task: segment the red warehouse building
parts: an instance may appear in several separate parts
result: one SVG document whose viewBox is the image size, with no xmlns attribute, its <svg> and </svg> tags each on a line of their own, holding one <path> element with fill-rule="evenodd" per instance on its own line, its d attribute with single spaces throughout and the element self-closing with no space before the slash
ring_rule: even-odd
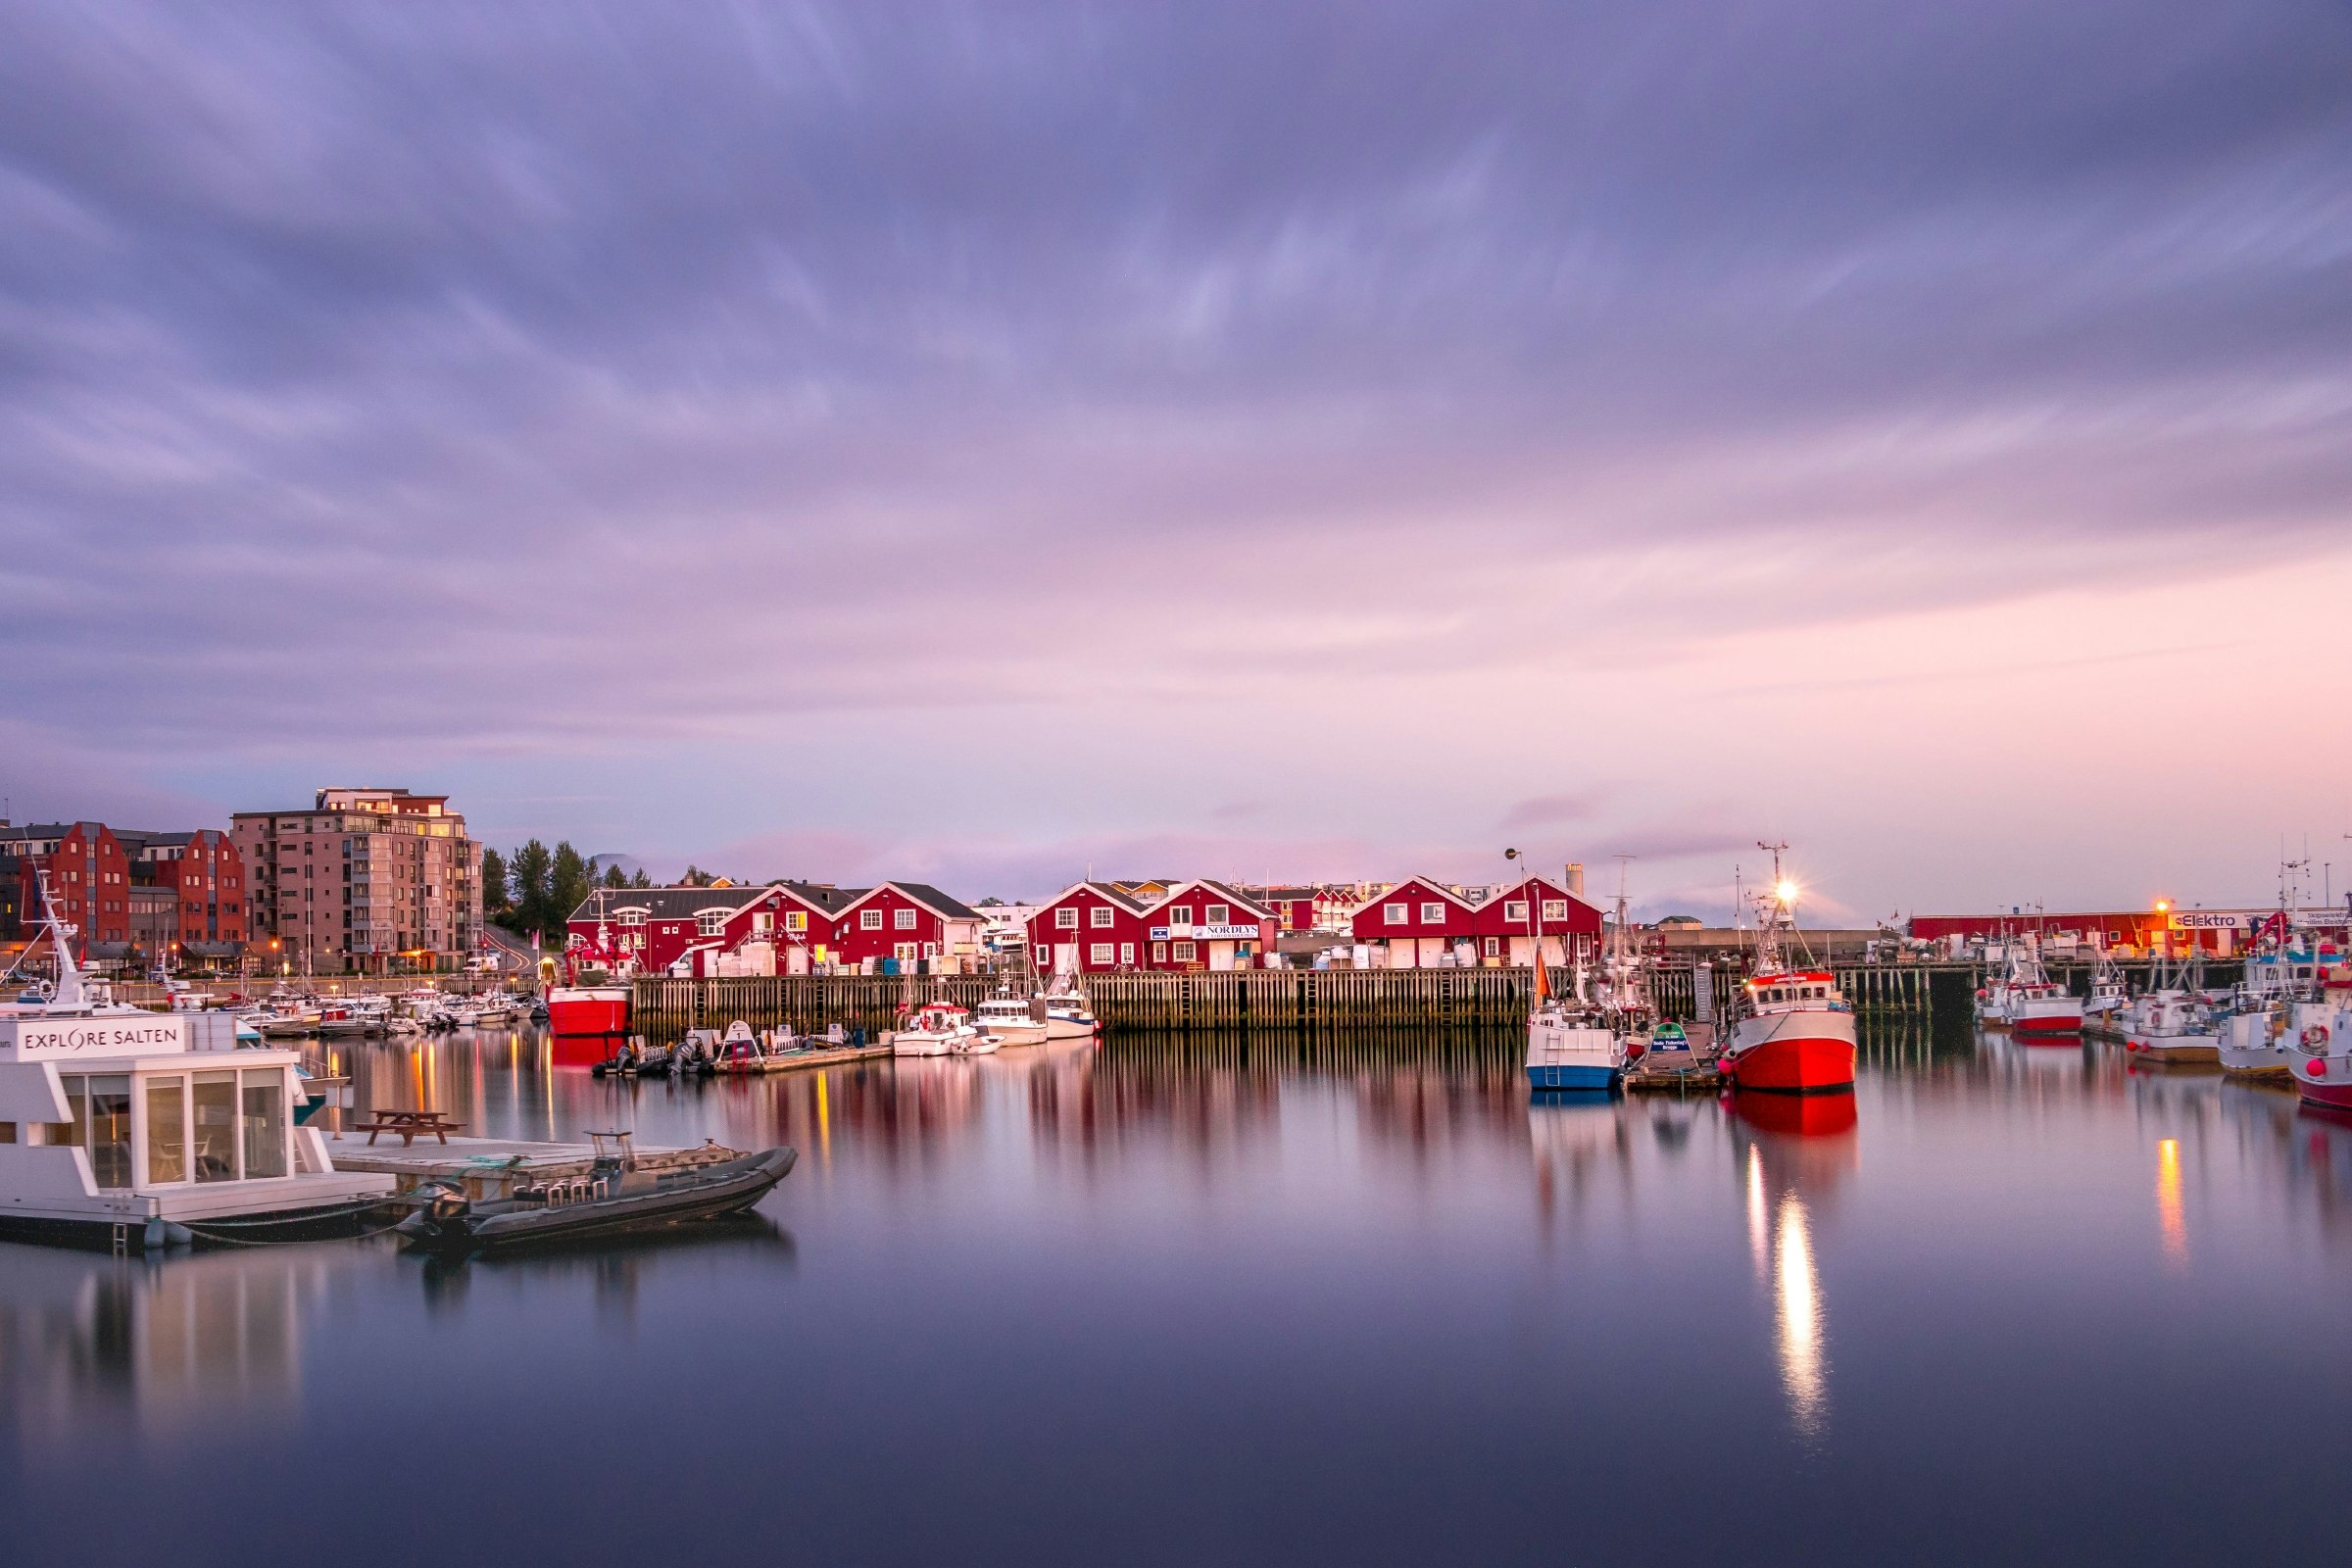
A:
<svg viewBox="0 0 2352 1568">
<path fill-rule="evenodd" d="M 1531 964 L 1539 940 L 1546 964 L 1570 962 L 1580 942 L 1590 951 L 1596 951 L 1602 928 L 1601 912 L 1558 884 L 1534 876 L 1474 901 L 1436 879 L 1413 876 L 1355 909 L 1349 926 L 1354 942 L 1373 950 L 1392 969 L 1459 961 L 1464 947 L 1477 962 Z"/>
<path fill-rule="evenodd" d="M 1199 971 L 1256 967 L 1273 948 L 1280 923 L 1274 911 L 1226 884 L 1205 880 L 1180 882 L 1154 898 L 1104 882 L 1080 882 L 1042 906 L 1028 923 L 1031 947 L 1040 967 L 1058 975 L 1115 970 Z"/>
<path fill-rule="evenodd" d="M 722 965 L 736 973 L 805 974 L 830 967 L 862 967 L 867 959 L 967 960 L 977 950 L 980 915 L 928 885 L 888 883 L 869 889 L 846 889 L 824 884 L 780 882 L 759 886 L 610 890 L 585 900 L 567 918 L 568 935 L 579 953 L 594 953 L 601 906 L 609 944 L 646 973 L 719 974 Z"/>
</svg>

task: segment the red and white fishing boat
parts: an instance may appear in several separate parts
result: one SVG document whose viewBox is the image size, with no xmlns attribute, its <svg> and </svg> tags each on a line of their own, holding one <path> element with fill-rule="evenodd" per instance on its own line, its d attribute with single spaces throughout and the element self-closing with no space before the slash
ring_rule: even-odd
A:
<svg viewBox="0 0 2352 1568">
<path fill-rule="evenodd" d="M 2352 965 L 2336 965 L 2325 971 L 2321 1002 L 2294 1004 L 2289 1012 L 2288 1031 L 2282 1043 L 2291 1047 L 2290 1074 L 2302 1100 L 2308 1104 L 2343 1111 L 2352 1111 Z"/>
<path fill-rule="evenodd" d="M 626 1038 L 630 1021 L 631 988 L 626 981 L 633 962 L 614 943 L 605 917 L 605 895 L 601 889 L 597 896 L 598 921 L 593 937 L 573 937 L 567 942 L 564 954 L 565 984 L 549 986 L 545 996 L 550 1033 L 560 1040 Z"/>
<path fill-rule="evenodd" d="M 1787 953 L 1789 946 L 1803 947 L 1792 916 L 1798 888 L 1781 873 L 1780 853 L 1786 846 L 1759 845 L 1774 853 L 1774 883 L 1769 893 L 1758 898 L 1760 924 L 1756 971 L 1743 986 L 1740 1010 L 1719 1063 L 1726 1078 L 1740 1089 L 1800 1094 L 1850 1091 L 1855 1083 L 1856 1033 L 1854 1015 L 1830 971 L 1796 966 Z"/>
<path fill-rule="evenodd" d="M 2084 1019 L 2084 1002 L 2051 981 L 2041 960 L 2036 941 L 2011 943 L 2009 971 L 2003 983 L 2004 1010 L 2009 1028 L 2017 1035 L 2030 1037 L 2076 1036 L 2082 1033 Z"/>
</svg>

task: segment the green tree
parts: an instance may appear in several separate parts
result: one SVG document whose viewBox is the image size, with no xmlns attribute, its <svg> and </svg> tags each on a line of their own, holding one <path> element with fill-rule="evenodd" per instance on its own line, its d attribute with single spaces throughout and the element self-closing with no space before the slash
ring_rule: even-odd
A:
<svg viewBox="0 0 2352 1568">
<path fill-rule="evenodd" d="M 549 923 L 548 912 L 552 904 L 552 858 L 544 843 L 534 838 L 510 856 L 514 917 L 510 924 L 518 931 L 555 932 L 559 929 Z"/>
<path fill-rule="evenodd" d="M 650 875 L 644 868 L 640 867 L 629 880 L 628 885 L 634 889 L 647 889 L 655 886 Z"/>
<path fill-rule="evenodd" d="M 588 898 L 594 886 L 594 876 L 587 860 L 566 841 L 561 841 L 555 850 L 551 866 L 550 906 L 546 928 L 561 933 L 574 909 Z"/>
<path fill-rule="evenodd" d="M 602 885 L 609 889 L 626 889 L 629 885 L 629 881 L 619 864 L 616 862 L 608 867 L 602 879 Z"/>
<path fill-rule="evenodd" d="M 504 924 L 513 911 L 513 898 L 506 858 L 493 848 L 484 846 L 480 873 L 484 917 Z"/>
</svg>

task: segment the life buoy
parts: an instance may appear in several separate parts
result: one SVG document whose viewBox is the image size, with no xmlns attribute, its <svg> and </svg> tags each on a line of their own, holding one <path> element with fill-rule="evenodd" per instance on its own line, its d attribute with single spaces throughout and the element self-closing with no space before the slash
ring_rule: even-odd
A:
<svg viewBox="0 0 2352 1568">
<path fill-rule="evenodd" d="M 2306 1027 L 2302 1032 L 2300 1038 L 2302 1044 L 2307 1051 L 2317 1054 L 2325 1049 L 2329 1042 L 2330 1034 L 2328 1027 L 2324 1024 L 2316 1023 Z"/>
</svg>

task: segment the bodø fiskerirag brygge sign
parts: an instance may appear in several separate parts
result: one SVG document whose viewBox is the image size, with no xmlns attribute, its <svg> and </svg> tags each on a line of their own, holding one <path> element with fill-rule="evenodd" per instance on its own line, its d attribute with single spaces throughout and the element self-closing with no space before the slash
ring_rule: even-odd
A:
<svg viewBox="0 0 2352 1568">
<path fill-rule="evenodd" d="M 20 1020 L 14 1025 L 16 1056 L 21 1060 L 170 1054 L 185 1052 L 187 1037 L 182 1019 L 149 1014 L 140 1016 L 93 1017 L 49 1021 Z"/>
</svg>

